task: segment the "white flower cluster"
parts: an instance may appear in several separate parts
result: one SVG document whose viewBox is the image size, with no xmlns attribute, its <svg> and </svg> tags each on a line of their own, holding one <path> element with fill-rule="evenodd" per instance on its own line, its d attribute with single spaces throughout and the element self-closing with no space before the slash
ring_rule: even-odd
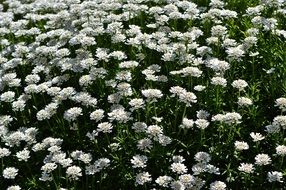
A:
<svg viewBox="0 0 286 190">
<path fill-rule="evenodd" d="M 238 113 L 234 112 L 230 112 L 232 113 L 220 114 L 215 115 L 212 117 L 212 121 L 219 121 L 225 123 L 229 125 L 233 124 L 237 124 L 241 123 L 242 116 Z"/>
</svg>

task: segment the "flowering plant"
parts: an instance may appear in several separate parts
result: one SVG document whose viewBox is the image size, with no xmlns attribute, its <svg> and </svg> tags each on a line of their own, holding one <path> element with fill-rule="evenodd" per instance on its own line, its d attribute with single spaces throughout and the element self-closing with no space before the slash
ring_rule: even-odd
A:
<svg viewBox="0 0 286 190">
<path fill-rule="evenodd" d="M 1 170 L 0 189 L 14 190 L 25 189 L 43 190 L 48 189 L 107 189 L 169 189 L 178 190 L 209 189 L 213 190 L 236 189 L 285 189 L 286 166 L 284 158 L 286 154 L 285 132 L 286 128 L 286 65 L 286 27 L 286 0 L 192 0 L 39 0 L 0 0 L 0 148 Z"/>
</svg>

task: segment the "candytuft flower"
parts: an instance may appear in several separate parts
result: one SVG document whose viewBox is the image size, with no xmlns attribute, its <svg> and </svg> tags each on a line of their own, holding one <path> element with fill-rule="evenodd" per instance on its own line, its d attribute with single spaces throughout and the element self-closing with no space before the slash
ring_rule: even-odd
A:
<svg viewBox="0 0 286 190">
<path fill-rule="evenodd" d="M 18 171 L 19 171 L 17 168 L 13 167 L 8 167 L 4 169 L 3 172 L 3 177 L 7 179 L 16 179 L 14 178 L 18 175 Z"/>
</svg>

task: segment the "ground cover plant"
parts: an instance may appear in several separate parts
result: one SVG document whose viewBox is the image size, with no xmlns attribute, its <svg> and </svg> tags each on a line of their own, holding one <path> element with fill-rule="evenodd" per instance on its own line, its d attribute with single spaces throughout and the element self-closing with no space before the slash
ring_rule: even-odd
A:
<svg viewBox="0 0 286 190">
<path fill-rule="evenodd" d="M 195 0 L 191 1 L 167 0 L 2 0 L 0 6 L 0 155 L 1 162 L 0 188 L 9 190 L 84 189 L 114 190 L 119 189 L 163 189 L 184 190 L 207 189 L 215 190 L 232 189 L 285 189 L 286 163 L 284 159 L 286 152 L 286 42 L 286 0 Z"/>
</svg>

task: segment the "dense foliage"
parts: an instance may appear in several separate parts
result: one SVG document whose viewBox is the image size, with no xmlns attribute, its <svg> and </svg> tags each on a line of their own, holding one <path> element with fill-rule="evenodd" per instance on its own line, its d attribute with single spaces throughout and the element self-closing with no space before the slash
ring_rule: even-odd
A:
<svg viewBox="0 0 286 190">
<path fill-rule="evenodd" d="M 23 189 L 75 189 L 171 189 L 178 190 L 209 189 L 213 190 L 234 189 L 285 189 L 286 164 L 284 158 L 286 154 L 286 42 L 286 0 L 196 0 L 190 1 L 182 0 L 7 0 L 0 3 L 0 154 L 1 164 L 0 189 L 16 190 Z"/>
</svg>

